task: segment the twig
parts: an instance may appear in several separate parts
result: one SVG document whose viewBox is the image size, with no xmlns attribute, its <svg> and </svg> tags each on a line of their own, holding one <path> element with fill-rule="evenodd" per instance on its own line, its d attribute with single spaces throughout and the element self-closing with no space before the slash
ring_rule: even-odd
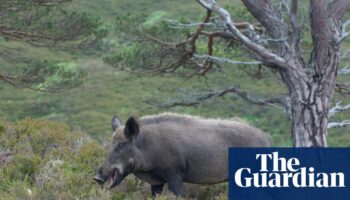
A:
<svg viewBox="0 0 350 200">
<path fill-rule="evenodd" d="M 344 111 L 350 109 L 350 104 L 343 106 L 341 104 L 342 102 L 340 101 L 336 103 L 335 107 L 331 108 L 329 111 L 329 117 L 330 117 L 336 114 L 336 113 Z"/>
<path fill-rule="evenodd" d="M 332 122 L 328 123 L 327 129 L 328 127 L 328 129 L 333 128 L 338 128 L 350 126 L 350 120 L 345 120 L 341 122 Z"/>
<path fill-rule="evenodd" d="M 350 23 L 350 19 L 347 20 L 347 21 L 343 23 L 342 28 L 342 33 L 340 37 L 337 42 L 338 44 L 345 40 L 350 34 L 350 31 L 347 31 L 347 27 Z"/>
<path fill-rule="evenodd" d="M 350 67 L 348 66 L 347 66 L 343 68 L 339 70 L 338 70 L 337 74 L 340 75 L 345 75 L 350 74 Z"/>
<path fill-rule="evenodd" d="M 256 65 L 263 64 L 259 61 L 237 61 L 226 58 L 217 57 L 208 55 L 202 55 L 194 54 L 193 57 L 196 58 L 206 60 L 208 60 L 220 63 L 226 63 L 236 65 Z"/>
</svg>

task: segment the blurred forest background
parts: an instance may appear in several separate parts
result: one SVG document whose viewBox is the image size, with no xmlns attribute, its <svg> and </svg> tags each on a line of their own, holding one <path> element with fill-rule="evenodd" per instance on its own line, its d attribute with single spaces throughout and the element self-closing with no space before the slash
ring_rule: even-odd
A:
<svg viewBox="0 0 350 200">
<path fill-rule="evenodd" d="M 235 84 L 262 97 L 267 97 L 272 94 L 281 95 L 287 92 L 280 82 L 269 72 L 257 72 L 254 67 L 222 65 L 223 73 L 215 73 L 202 77 L 184 78 L 173 76 L 156 76 L 152 75 L 138 76 L 120 69 L 124 62 L 118 62 L 120 57 L 134 55 L 142 48 L 125 39 L 123 23 L 137 24 L 160 31 L 170 31 L 164 26 L 164 19 L 172 19 L 184 22 L 200 22 L 205 15 L 205 10 L 194 1 L 118 0 L 75 0 L 55 7 L 45 6 L 40 11 L 36 19 L 48 25 L 53 32 L 60 32 L 63 27 L 56 27 L 54 22 L 45 22 L 48 18 L 56 19 L 54 13 L 64 12 L 67 16 L 80 18 L 75 23 L 84 23 L 91 28 L 94 38 L 79 44 L 60 40 L 44 46 L 36 40 L 25 41 L 0 37 L 0 54 L 8 57 L 0 56 L 0 69 L 12 72 L 24 68 L 28 74 L 35 74 L 39 71 L 28 69 L 40 66 L 55 67 L 62 72 L 52 73 L 49 78 L 38 83 L 21 82 L 22 86 L 29 86 L 37 90 L 51 90 L 51 92 L 42 92 L 24 88 L 17 88 L 5 82 L 0 82 L 0 199 L 123 199 L 148 198 L 150 193 L 145 185 L 132 177 L 113 193 L 94 184 L 91 178 L 103 156 L 111 133 L 110 122 L 112 115 L 117 114 L 125 120 L 130 116 L 140 116 L 165 112 L 175 112 L 214 118 L 227 118 L 238 117 L 272 135 L 273 146 L 291 146 L 290 124 L 282 109 L 271 106 L 260 106 L 249 104 L 234 94 L 214 99 L 192 107 L 158 108 L 153 102 L 169 102 L 182 97 L 184 93 L 190 95 L 202 91 L 226 88 Z M 191 198 L 205 199 L 226 199 L 226 184 L 213 187 L 189 188 L 187 193 Z M 349 128 L 330 129 L 329 136 L 329 146 L 338 147 L 350 146 Z M 220 3 L 224 5 L 239 22 L 249 17 L 239 0 L 224 0 Z M 14 16 L 13 26 L 25 27 L 19 16 Z M 341 100 L 345 103 L 350 103 L 350 99 L 336 94 L 335 102 Z M 64 88 L 61 92 L 56 86 L 62 83 L 57 80 L 62 73 L 66 80 L 60 85 Z M 350 112 L 340 113 L 337 117 L 344 119 L 350 119 Z M 344 49 L 350 48 L 350 43 L 346 42 Z M 311 38 L 305 38 L 305 42 L 310 42 Z"/>
</svg>

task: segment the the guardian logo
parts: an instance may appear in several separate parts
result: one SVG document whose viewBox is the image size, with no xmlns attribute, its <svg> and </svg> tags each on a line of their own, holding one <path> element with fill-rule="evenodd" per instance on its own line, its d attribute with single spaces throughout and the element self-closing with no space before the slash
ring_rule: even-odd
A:
<svg viewBox="0 0 350 200">
<path fill-rule="evenodd" d="M 323 200 L 350 200 L 350 148 L 229 148 L 229 200 L 250 200 L 254 199 L 259 200 L 308 200 L 312 199 Z"/>
<path fill-rule="evenodd" d="M 319 171 L 314 167 L 304 167 L 297 157 L 287 159 L 283 157 L 280 157 L 278 152 L 273 152 L 268 154 L 256 154 L 256 161 L 260 163 L 260 168 L 258 172 L 254 172 L 248 167 L 240 168 L 234 172 L 234 180 L 237 186 L 245 188 L 251 187 L 262 188 L 286 188 L 290 187 L 303 188 L 307 187 L 314 188 L 332 188 L 345 187 L 345 176 L 343 172 L 334 172 L 328 173 Z"/>
</svg>

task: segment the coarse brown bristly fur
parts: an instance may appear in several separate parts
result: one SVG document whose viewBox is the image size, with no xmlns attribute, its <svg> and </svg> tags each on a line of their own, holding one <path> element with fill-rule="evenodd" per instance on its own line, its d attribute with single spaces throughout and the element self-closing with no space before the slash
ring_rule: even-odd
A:
<svg viewBox="0 0 350 200">
<path fill-rule="evenodd" d="M 243 123 L 247 125 L 249 125 L 248 123 L 241 119 L 236 117 L 234 118 L 222 119 L 224 118 L 217 118 L 213 119 L 198 117 L 200 116 L 195 116 L 183 114 L 174 113 L 168 112 L 164 112 L 166 113 L 160 113 L 160 114 L 144 116 L 139 119 L 140 123 L 145 125 L 148 124 L 158 123 L 165 122 L 177 122 L 181 123 L 181 122 L 185 123 L 187 122 L 199 120 L 200 121 L 206 121 L 209 123 L 229 123 L 236 122 Z"/>
<path fill-rule="evenodd" d="M 262 131 L 250 125 L 246 122 L 238 118 L 222 119 L 219 118 L 215 119 L 209 119 L 195 116 L 173 113 L 161 113 L 154 115 L 144 116 L 139 119 L 139 124 L 143 133 L 152 133 L 156 132 L 165 136 L 169 134 L 174 134 L 178 135 L 177 139 L 183 135 L 188 135 L 185 137 L 192 137 L 198 141 L 198 137 L 203 136 L 208 138 L 218 137 L 215 139 L 226 139 L 230 141 L 230 145 L 234 147 L 245 147 L 270 146 L 270 136 Z M 166 136 L 168 137 L 175 140 L 174 136 Z"/>
<path fill-rule="evenodd" d="M 155 192 L 158 187 L 162 188 L 164 183 L 168 183 L 170 191 L 177 195 L 181 194 L 181 186 L 183 182 L 198 184 L 213 184 L 227 181 L 228 167 L 228 147 L 270 147 L 269 136 L 260 130 L 237 118 L 231 119 L 207 119 L 194 116 L 171 113 L 163 113 L 155 115 L 145 116 L 136 121 L 133 117 L 129 118 L 124 125 L 120 125 L 114 132 L 111 151 L 107 161 L 101 168 L 102 174 L 110 174 L 111 169 L 116 166 L 120 174 L 131 168 L 134 175 L 142 180 L 151 184 L 153 188 L 151 193 Z M 121 143 L 125 146 L 122 151 L 114 151 Z"/>
</svg>

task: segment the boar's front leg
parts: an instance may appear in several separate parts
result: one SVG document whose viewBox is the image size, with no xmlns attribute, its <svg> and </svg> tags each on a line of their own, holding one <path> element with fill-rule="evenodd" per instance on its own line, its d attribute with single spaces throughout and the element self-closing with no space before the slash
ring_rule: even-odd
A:
<svg viewBox="0 0 350 200">
<path fill-rule="evenodd" d="M 153 198 L 155 198 L 157 194 L 158 195 L 161 194 L 163 189 L 164 184 L 159 184 L 161 185 L 151 185 L 151 189 Z"/>
<path fill-rule="evenodd" d="M 182 185 L 183 179 L 181 175 L 172 175 L 174 176 L 170 176 L 168 182 L 167 180 L 168 184 L 169 190 L 177 196 L 181 196 L 182 192 Z"/>
</svg>

